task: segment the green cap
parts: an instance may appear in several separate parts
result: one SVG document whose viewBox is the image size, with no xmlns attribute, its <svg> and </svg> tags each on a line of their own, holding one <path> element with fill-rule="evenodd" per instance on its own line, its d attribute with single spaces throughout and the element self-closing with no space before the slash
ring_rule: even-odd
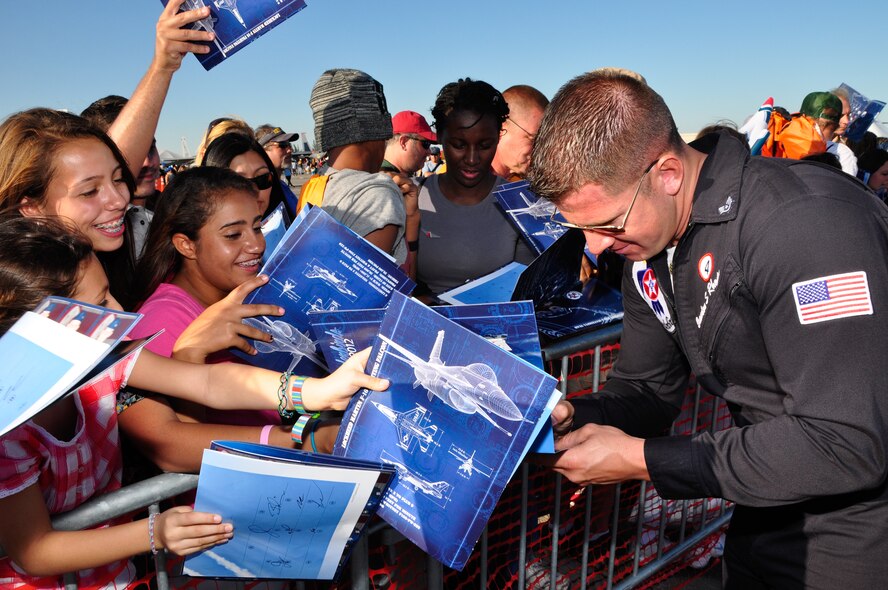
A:
<svg viewBox="0 0 888 590">
<path fill-rule="evenodd" d="M 811 92 L 804 99 L 800 111 L 801 113 L 815 118 L 823 118 L 837 123 L 842 115 L 843 109 L 840 99 L 836 96 L 828 92 Z"/>
</svg>

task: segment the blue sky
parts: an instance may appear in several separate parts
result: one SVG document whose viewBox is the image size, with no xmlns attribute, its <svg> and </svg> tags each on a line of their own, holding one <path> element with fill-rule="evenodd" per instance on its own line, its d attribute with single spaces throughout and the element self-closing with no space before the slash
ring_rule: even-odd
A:
<svg viewBox="0 0 888 590">
<path fill-rule="evenodd" d="M 416 110 L 427 117 L 438 90 L 448 82 L 467 76 L 488 81 L 500 90 L 517 83 L 533 84 L 550 98 L 570 77 L 601 66 L 620 66 L 640 71 L 671 107 L 680 130 L 691 133 L 724 117 L 740 123 L 770 95 L 779 104 L 796 111 L 807 91 L 828 89 L 844 82 L 871 98 L 888 100 L 884 42 L 886 7 L 884 0 L 861 0 L 852 5 L 814 0 L 764 3 L 696 1 L 657 3 L 634 0 L 609 1 L 449 1 L 385 0 L 375 3 L 352 0 L 307 0 L 308 7 L 208 73 L 190 55 L 174 78 L 156 135 L 160 148 L 180 152 L 182 136 L 192 154 L 209 120 L 224 115 L 238 115 L 254 126 L 267 122 L 312 135 L 313 123 L 308 103 L 311 87 L 325 69 L 350 66 L 368 72 L 384 85 L 390 111 Z M 81 111 L 96 98 L 109 94 L 131 95 L 153 55 L 154 26 L 162 8 L 160 0 L 8 0 L 0 4 L 5 30 L 0 39 L 2 90 L 0 94 L 0 117 L 35 105 Z"/>
</svg>

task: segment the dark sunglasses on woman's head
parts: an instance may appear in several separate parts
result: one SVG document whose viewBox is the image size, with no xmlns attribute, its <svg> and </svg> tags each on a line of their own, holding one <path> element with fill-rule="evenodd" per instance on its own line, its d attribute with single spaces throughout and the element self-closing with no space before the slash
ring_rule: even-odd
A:
<svg viewBox="0 0 888 590">
<path fill-rule="evenodd" d="M 271 188 L 273 181 L 273 176 L 271 172 L 266 172 L 250 179 L 254 184 L 258 190 L 265 190 Z"/>
<path fill-rule="evenodd" d="M 210 122 L 205 133 L 205 136 L 208 136 L 215 127 L 221 123 L 234 120 L 230 117 L 222 117 L 215 119 Z"/>
</svg>

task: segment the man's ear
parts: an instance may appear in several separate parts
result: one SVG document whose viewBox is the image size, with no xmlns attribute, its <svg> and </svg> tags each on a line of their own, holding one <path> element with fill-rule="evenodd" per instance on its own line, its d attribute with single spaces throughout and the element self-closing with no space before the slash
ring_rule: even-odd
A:
<svg viewBox="0 0 888 590">
<path fill-rule="evenodd" d="M 407 150 L 407 146 L 408 144 L 411 140 L 411 138 L 406 135 L 400 135 L 398 138 L 398 142 L 401 149 L 405 151 Z"/>
<path fill-rule="evenodd" d="M 657 176 L 665 192 L 671 196 L 675 196 L 680 192 L 684 178 L 684 164 L 681 159 L 673 155 L 667 155 L 656 164 Z"/>
<path fill-rule="evenodd" d="M 172 243 L 181 256 L 182 255 L 185 259 L 196 260 L 196 243 L 185 235 L 181 233 L 175 233 L 172 238 Z"/>
<path fill-rule="evenodd" d="M 42 217 L 44 214 L 43 209 L 32 199 L 26 196 L 20 202 L 19 210 L 24 217 Z"/>
</svg>

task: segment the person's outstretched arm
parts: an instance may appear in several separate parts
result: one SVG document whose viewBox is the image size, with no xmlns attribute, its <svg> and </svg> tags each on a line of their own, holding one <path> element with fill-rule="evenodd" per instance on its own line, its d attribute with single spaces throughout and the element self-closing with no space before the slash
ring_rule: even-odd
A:
<svg viewBox="0 0 888 590">
<path fill-rule="evenodd" d="M 120 114 L 108 130 L 108 134 L 123 153 L 133 174 L 138 176 L 141 166 L 152 145 L 161 110 L 169 89 L 172 78 L 187 53 L 203 54 L 209 52 L 209 47 L 196 42 L 213 40 L 214 35 L 206 31 L 182 28 L 208 16 L 210 12 L 208 7 L 177 13 L 185 0 L 170 0 L 160 16 L 156 26 L 155 54 L 149 68 Z"/>
</svg>

